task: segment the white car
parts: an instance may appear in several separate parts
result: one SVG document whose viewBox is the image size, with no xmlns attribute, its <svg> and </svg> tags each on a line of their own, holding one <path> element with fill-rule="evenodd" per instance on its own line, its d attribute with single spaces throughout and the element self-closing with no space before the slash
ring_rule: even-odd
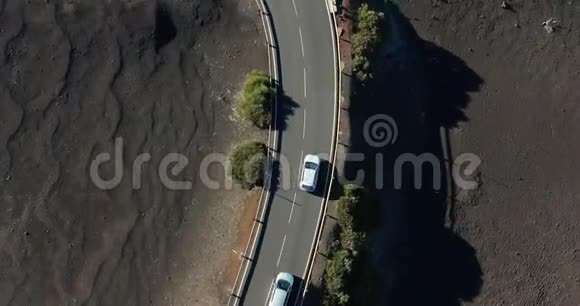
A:
<svg viewBox="0 0 580 306">
<path fill-rule="evenodd" d="M 318 175 L 319 170 L 321 161 L 319 157 L 315 155 L 309 154 L 305 156 L 302 167 L 302 172 L 299 187 L 302 190 L 308 192 L 313 192 L 316 190 Z"/>
<path fill-rule="evenodd" d="M 277 276 L 273 284 L 272 289 L 270 300 L 267 306 L 283 306 L 287 305 L 287 301 L 288 301 L 294 280 L 294 278 L 292 274 L 285 272 L 280 272 Z"/>
</svg>

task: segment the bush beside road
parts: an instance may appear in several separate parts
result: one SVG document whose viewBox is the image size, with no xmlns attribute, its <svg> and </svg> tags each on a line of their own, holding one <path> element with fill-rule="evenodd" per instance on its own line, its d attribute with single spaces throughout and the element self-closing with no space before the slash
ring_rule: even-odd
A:
<svg viewBox="0 0 580 306">
<path fill-rule="evenodd" d="M 354 185 L 345 185 L 343 194 L 337 201 L 338 243 L 331 251 L 325 270 L 325 283 L 323 299 L 323 305 L 331 306 L 340 305 L 358 305 L 361 288 L 366 287 L 359 285 L 367 283 L 370 279 L 360 262 L 361 256 L 364 251 L 364 244 L 367 232 L 377 224 L 374 211 L 377 206 L 365 189 Z"/>
<path fill-rule="evenodd" d="M 356 78 L 363 83 L 372 78 L 372 59 L 374 56 L 382 41 L 382 36 L 381 27 L 384 18 L 382 14 L 371 9 L 367 3 L 363 4 L 357 9 L 355 23 L 355 32 L 352 36 L 352 63 Z"/>
<path fill-rule="evenodd" d="M 253 141 L 249 141 L 237 145 L 233 150 L 229 158 L 232 177 L 245 188 L 251 189 L 256 186 L 262 186 L 264 179 L 265 166 L 267 157 L 267 148 L 264 143 Z"/>
<path fill-rule="evenodd" d="M 269 127 L 271 120 L 271 99 L 275 93 L 274 89 L 272 87 L 271 78 L 266 74 L 258 70 L 253 70 L 247 75 L 242 94 L 239 99 L 237 110 L 241 118 L 259 128 L 266 129 Z"/>
</svg>

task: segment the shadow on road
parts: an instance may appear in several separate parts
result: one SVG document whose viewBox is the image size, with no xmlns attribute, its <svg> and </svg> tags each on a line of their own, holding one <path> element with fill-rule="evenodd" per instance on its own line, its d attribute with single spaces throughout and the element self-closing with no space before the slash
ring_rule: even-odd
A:
<svg viewBox="0 0 580 306">
<path fill-rule="evenodd" d="M 268 21 L 271 28 L 273 42 L 267 48 L 274 50 L 275 63 L 279 63 L 273 68 L 276 69 L 277 80 L 275 85 L 278 91 L 278 95 L 276 100 L 274 100 L 274 107 L 277 107 L 277 120 L 273 128 L 279 131 L 284 131 L 287 126 L 287 121 L 290 116 L 294 114 L 294 109 L 300 106 L 288 96 L 284 93 L 283 68 L 280 64 L 281 62 L 281 51 L 278 46 L 279 46 L 278 38 L 276 32 L 276 26 L 267 1 L 264 2 L 266 12 L 261 12 Z M 279 139 L 279 145 L 281 142 Z"/>
<path fill-rule="evenodd" d="M 280 87 L 278 97 L 276 102 L 277 104 L 277 108 L 276 112 L 277 118 L 275 128 L 280 134 L 278 138 L 279 145 L 281 144 L 282 132 L 287 129 L 287 124 L 288 120 L 294 113 L 296 108 L 299 107 L 299 104 L 286 95 L 282 88 Z"/>
<path fill-rule="evenodd" d="M 308 289 L 308 292 L 306 297 L 303 301 L 302 306 L 318 306 L 323 305 L 319 302 L 322 298 L 322 291 L 320 287 L 316 286 L 310 285 Z"/>
<path fill-rule="evenodd" d="M 452 160 L 451 147 L 446 136 L 449 129 L 468 119 L 464 112 L 470 101 L 469 92 L 478 91 L 484 81 L 460 59 L 448 51 L 421 39 L 394 3 L 386 2 L 382 8 L 385 12 L 387 40 L 385 46 L 376 62 L 373 80 L 364 87 L 357 87 L 350 110 L 351 142 L 349 148 L 349 153 L 364 153 L 365 162 L 346 162 L 344 174 L 348 179 L 353 179 L 357 170 L 365 169 L 364 185 L 381 201 L 381 226 L 369 236 L 368 264 L 378 275 L 379 290 L 352 297 L 355 303 L 379 305 L 458 305 L 463 301 L 469 301 L 478 295 L 482 284 L 482 272 L 474 249 L 446 225 L 446 214 L 454 208 L 454 184 L 450 176 L 448 160 Z M 394 143 L 381 146 L 375 145 L 365 136 L 365 122 L 375 114 L 387 114 L 395 120 L 398 128 L 398 137 Z M 405 152 L 417 155 L 428 153 L 438 158 L 439 164 L 422 164 L 420 178 L 421 187 L 417 189 L 415 179 L 416 172 L 411 163 L 404 164 L 400 177 L 395 177 L 395 162 Z M 378 177 L 382 180 L 384 187 L 377 188 Z M 379 164 L 377 156 L 382 156 L 383 162 Z M 395 187 L 398 180 L 400 188 Z"/>
<path fill-rule="evenodd" d="M 329 161 L 325 159 L 321 159 L 321 161 L 318 172 L 318 178 L 316 186 L 315 191 L 310 193 L 318 197 L 322 198 L 326 195 L 331 179 L 330 181 L 333 165 Z M 331 197 L 335 195 L 341 186 L 337 186 L 337 182 L 335 179 L 332 184 L 333 184 L 333 188 Z M 334 168 L 335 172 L 336 174 L 336 168 Z"/>
</svg>

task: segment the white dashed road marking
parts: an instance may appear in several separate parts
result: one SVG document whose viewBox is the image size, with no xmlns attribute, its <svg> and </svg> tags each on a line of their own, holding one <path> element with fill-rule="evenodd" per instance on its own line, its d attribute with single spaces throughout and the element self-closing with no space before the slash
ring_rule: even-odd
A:
<svg viewBox="0 0 580 306">
<path fill-rule="evenodd" d="M 302 34 L 301 27 L 299 27 L 299 34 L 301 46 L 302 57 L 304 57 L 305 52 L 304 51 L 303 35 Z"/>
<path fill-rule="evenodd" d="M 294 193 L 294 197 L 293 198 L 291 210 L 290 215 L 288 220 L 288 224 L 290 224 L 292 217 L 295 204 L 296 198 L 296 193 Z"/>
<path fill-rule="evenodd" d="M 283 240 L 279 256 L 277 263 L 277 266 L 278 268 L 283 252 L 286 239 L 286 234 L 283 239 Z"/>
</svg>

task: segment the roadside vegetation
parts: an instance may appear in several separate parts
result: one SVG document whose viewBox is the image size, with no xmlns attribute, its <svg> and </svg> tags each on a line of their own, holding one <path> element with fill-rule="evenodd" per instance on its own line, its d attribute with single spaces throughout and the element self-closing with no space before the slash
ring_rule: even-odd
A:
<svg viewBox="0 0 580 306">
<path fill-rule="evenodd" d="M 250 189 L 256 186 L 262 186 L 264 181 L 264 176 L 267 157 L 267 148 L 264 143 L 253 141 L 249 141 L 237 145 L 233 150 L 229 157 L 232 177 L 245 188 Z"/>
<path fill-rule="evenodd" d="M 239 99 L 237 110 L 242 119 L 260 128 L 265 129 L 269 127 L 271 120 L 271 99 L 275 93 L 273 86 L 272 88 L 271 78 L 265 73 L 258 70 L 253 70 L 247 75 L 242 94 Z"/>
<path fill-rule="evenodd" d="M 359 305 L 364 305 L 363 301 L 357 301 L 360 294 L 360 289 L 370 278 L 363 269 L 360 260 L 363 256 L 366 233 L 377 224 L 376 215 L 376 203 L 363 188 L 352 185 L 345 185 L 343 194 L 338 200 L 337 216 L 338 226 L 337 234 L 339 243 L 332 249 L 325 266 L 325 290 L 323 300 L 323 305 L 328 306 Z"/>
<path fill-rule="evenodd" d="M 382 36 L 383 34 L 381 30 L 384 18 L 383 14 L 371 9 L 368 4 L 364 3 L 357 9 L 355 23 L 355 31 L 352 37 L 352 58 L 353 70 L 357 79 L 363 83 L 372 78 L 372 60 L 380 46 L 382 42 Z"/>
</svg>

